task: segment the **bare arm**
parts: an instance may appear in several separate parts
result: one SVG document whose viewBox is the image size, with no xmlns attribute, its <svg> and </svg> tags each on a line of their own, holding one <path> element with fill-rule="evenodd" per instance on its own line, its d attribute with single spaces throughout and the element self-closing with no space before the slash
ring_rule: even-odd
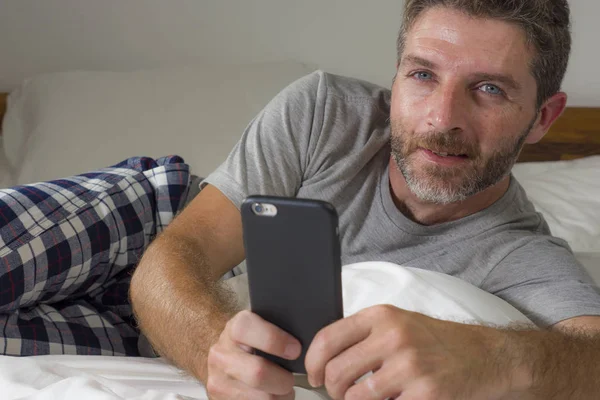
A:
<svg viewBox="0 0 600 400">
<path fill-rule="evenodd" d="M 600 317 L 589 317 L 575 318 L 561 322 L 548 331 L 537 331 L 509 332 L 508 347 L 514 349 L 514 354 L 521 360 L 522 370 L 521 376 L 514 376 L 517 386 L 522 386 L 515 393 L 522 393 L 514 398 L 523 399 L 542 399 L 546 400 L 571 399 L 597 399 L 600 395 L 600 382 L 597 378 L 600 374 L 600 367 L 598 363 L 600 356 Z"/>
<path fill-rule="evenodd" d="M 152 244 L 145 253 L 132 278 L 130 295 L 135 314 L 142 329 L 158 353 L 192 374 L 206 384 L 207 368 L 206 362 L 210 346 L 217 341 L 227 322 L 237 311 L 231 293 L 226 292 L 218 282 L 220 277 L 244 259 L 240 212 L 217 188 L 208 185 Z"/>
<path fill-rule="evenodd" d="M 389 305 L 375 305 L 333 323 L 320 331 L 311 344 L 306 355 L 306 366 L 309 382 L 314 386 L 324 385 L 332 399 L 379 400 L 389 398 L 400 398 L 410 400 L 491 399 L 542 399 L 546 400 L 579 399 L 598 399 L 600 391 L 598 359 L 600 355 L 600 317 L 582 317 L 564 321 L 550 330 L 541 331 L 522 327 L 500 329 L 486 326 L 464 324 L 440 320 Z M 356 381 L 370 371 L 374 371 L 372 375 Z"/>
</svg>

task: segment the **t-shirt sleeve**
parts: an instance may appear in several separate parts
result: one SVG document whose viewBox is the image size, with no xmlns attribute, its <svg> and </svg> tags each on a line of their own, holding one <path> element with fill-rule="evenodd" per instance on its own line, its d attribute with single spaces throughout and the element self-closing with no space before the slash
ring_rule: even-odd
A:
<svg viewBox="0 0 600 400">
<path fill-rule="evenodd" d="M 294 82 L 277 95 L 251 122 L 245 130 L 241 138 L 225 161 L 203 181 L 203 185 L 207 183 L 216 187 L 239 208 L 244 199 L 250 195 L 268 195 L 294 197 L 302 184 L 309 160 L 311 143 L 320 133 L 327 89 L 323 72 L 317 71 Z"/>
<path fill-rule="evenodd" d="M 587 315 L 600 316 L 600 291 L 586 272 L 562 240 L 545 236 L 529 240 L 511 252 L 498 264 L 494 267 L 483 283 L 482 289 L 494 294 L 513 305 L 539 326 L 545 328 L 567 319 Z"/>
</svg>

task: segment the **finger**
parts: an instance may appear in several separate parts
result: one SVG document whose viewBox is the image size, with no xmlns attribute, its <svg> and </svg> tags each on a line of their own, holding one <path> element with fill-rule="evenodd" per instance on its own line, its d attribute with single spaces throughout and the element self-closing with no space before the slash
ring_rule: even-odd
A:
<svg viewBox="0 0 600 400">
<path fill-rule="evenodd" d="M 395 399 L 401 395 L 408 394 L 402 390 L 411 387 L 413 392 L 421 386 L 415 375 L 408 369 L 403 367 L 406 363 L 402 356 L 396 356 L 387 360 L 379 370 L 349 388 L 345 394 L 344 400 L 379 400 L 391 398 Z"/>
<path fill-rule="evenodd" d="M 211 369 L 221 372 L 231 378 L 241 382 L 249 387 L 275 395 L 284 395 L 288 394 L 293 390 L 294 382 L 293 374 L 279 366 L 271 362 L 260 356 L 249 354 L 239 349 L 233 351 L 222 347 L 216 347 L 211 349 L 210 357 Z"/>
<path fill-rule="evenodd" d="M 305 362 L 309 381 L 313 387 L 323 386 L 325 377 L 325 369 L 328 362 L 343 351 L 368 337 L 371 329 L 366 319 L 360 312 L 349 317 L 337 321 L 319 331 L 310 345 L 306 355 Z"/>
<path fill-rule="evenodd" d="M 207 392 L 210 400 L 229 400 L 233 399 L 240 400 L 295 400 L 295 392 L 292 390 L 291 392 L 281 396 L 267 393 L 250 387 L 239 381 L 222 375 L 217 377 L 209 377 L 207 384 Z"/>
<path fill-rule="evenodd" d="M 366 339 L 347 349 L 327 363 L 325 370 L 325 376 L 324 383 L 330 396 L 334 398 L 343 398 L 348 389 L 361 377 L 370 372 L 380 369 L 386 357 L 390 356 L 389 352 L 386 355 L 386 348 L 383 337 L 374 337 L 371 335 Z"/>
<path fill-rule="evenodd" d="M 273 324 L 266 321 L 257 315 L 247 310 L 244 310 L 236 315 L 227 325 L 228 332 L 231 339 L 241 346 L 248 346 L 279 357 L 292 360 L 298 358 L 301 353 L 301 346 L 299 341 L 291 335 Z"/>
</svg>

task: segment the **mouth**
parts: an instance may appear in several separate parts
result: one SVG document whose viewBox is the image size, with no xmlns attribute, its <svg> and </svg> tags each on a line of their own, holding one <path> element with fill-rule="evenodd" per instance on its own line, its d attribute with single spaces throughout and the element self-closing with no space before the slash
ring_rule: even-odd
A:
<svg viewBox="0 0 600 400">
<path fill-rule="evenodd" d="M 433 163 L 437 165 L 449 167 L 455 167 L 463 165 L 468 162 L 469 162 L 470 158 L 467 154 L 458 153 L 454 153 L 446 151 L 442 151 L 438 149 L 434 150 L 426 149 L 428 148 L 418 147 L 418 154 L 422 155 L 426 161 Z"/>
<path fill-rule="evenodd" d="M 453 153 L 444 151 L 432 150 L 434 149 L 420 148 L 425 151 L 433 154 L 440 157 L 447 158 L 456 158 L 467 159 L 470 157 L 466 154 L 458 153 Z"/>
</svg>

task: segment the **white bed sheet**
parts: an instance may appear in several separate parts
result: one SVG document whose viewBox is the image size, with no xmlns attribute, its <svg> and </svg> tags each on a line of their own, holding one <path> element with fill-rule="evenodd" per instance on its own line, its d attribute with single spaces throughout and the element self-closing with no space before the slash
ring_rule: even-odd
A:
<svg viewBox="0 0 600 400">
<path fill-rule="evenodd" d="M 82 400 L 119 400 L 123 399 L 142 400 L 158 400 L 189 399 L 208 400 L 206 392 L 202 385 L 162 359 L 150 359 L 131 357 L 90 356 L 41 356 L 22 358 L 0 356 L 0 386 L 4 393 L 1 399 L 12 400 Z M 320 400 L 324 398 L 317 393 L 298 387 L 296 387 L 296 400 Z"/>
<path fill-rule="evenodd" d="M 591 156 L 585 158 L 567 161 L 543 162 L 516 164 L 513 170 L 513 174 L 525 189 L 528 196 L 537 210 L 543 214 L 553 234 L 566 240 L 570 245 L 574 252 L 581 253 L 600 252 L 600 156 Z"/>
<path fill-rule="evenodd" d="M 186 377 L 180 371 L 166 363 L 161 359 L 150 359 L 127 357 L 88 356 L 42 356 L 19 358 L 0 356 L 0 387 L 5 388 L 8 399 L 128 399 L 173 399 L 187 396 L 191 398 L 206 398 L 205 390 L 200 384 Z"/>
<path fill-rule="evenodd" d="M 53 400 L 57 399 L 72 400 L 112 400 L 123 399 L 156 400 L 185 399 L 208 399 L 202 385 L 187 376 L 183 372 L 159 359 L 93 356 L 42 356 L 23 358 L 0 356 L 0 387 L 2 391 L 2 399 Z M 377 304 L 392 304 L 402 308 L 449 320 L 476 323 L 505 324 L 513 322 L 527 323 L 529 320 L 509 304 L 498 298 L 456 278 L 435 272 L 401 267 L 395 264 L 380 262 L 369 262 L 345 266 L 342 273 L 345 316 L 350 315 L 366 307 Z M 248 307 L 247 282 L 245 274 L 227 281 L 244 306 Z M 325 398 L 320 394 L 297 387 L 295 400 L 317 400 Z"/>
</svg>

